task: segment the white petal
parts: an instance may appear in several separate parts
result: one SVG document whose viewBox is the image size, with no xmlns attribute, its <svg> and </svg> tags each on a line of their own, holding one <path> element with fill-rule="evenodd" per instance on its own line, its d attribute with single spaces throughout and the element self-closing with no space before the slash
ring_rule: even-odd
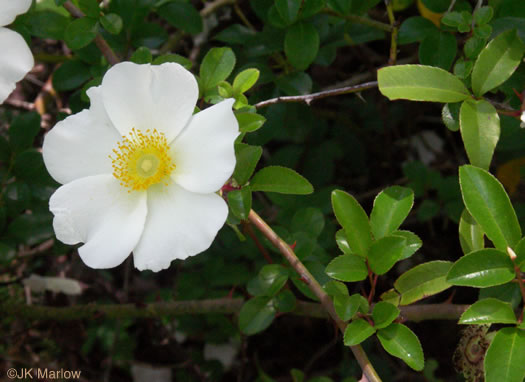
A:
<svg viewBox="0 0 525 382">
<path fill-rule="evenodd" d="M 87 266 L 94 268 L 110 268 L 119 265 L 131 252 L 137 243 L 142 233 L 147 212 L 146 192 L 130 192 L 119 184 L 117 180 L 111 175 L 99 175 L 78 179 L 61 187 L 50 197 L 50 210 L 55 216 L 53 222 L 54 229 L 58 239 L 67 244 L 86 243 L 79 248 L 79 255 Z"/>
<path fill-rule="evenodd" d="M 111 160 L 109 156 L 122 138 L 119 133 L 112 125 L 107 117 L 100 101 L 99 88 L 89 88 L 88 93 L 91 100 L 91 105 L 89 109 L 68 117 L 62 121 L 58 122 L 55 126 L 45 137 L 43 147 L 43 156 L 45 164 L 52 177 L 60 183 L 64 184 L 83 177 L 104 174 L 111 174 L 113 170 Z"/>
<path fill-rule="evenodd" d="M 32 68 L 34 64 L 34 60 L 30 50 L 22 36 L 16 32 L 0 27 L 0 104 L 4 101 L 15 88 L 17 82 L 21 80 Z M 17 2 L 12 0 L 10 1 Z"/>
<path fill-rule="evenodd" d="M 186 124 L 193 112 L 198 96 L 198 86 L 194 76 L 180 65 L 175 63 L 166 63 L 158 66 L 140 65 L 128 62 L 124 62 L 113 66 L 105 75 L 102 82 L 103 101 L 109 117 L 122 135 L 126 135 L 133 127 L 140 130 L 154 129 L 164 133 L 169 142 L 175 138 Z"/>
<path fill-rule="evenodd" d="M 232 174 L 235 166 L 234 142 L 239 133 L 238 123 L 232 111 L 233 99 L 229 99 L 206 109 L 193 116 L 189 124 L 171 146 L 171 154 L 176 167 L 172 175 L 172 179 L 187 190 L 200 193 L 207 193 L 214 192 L 220 189 Z"/>
<path fill-rule="evenodd" d="M 149 269 L 154 271 L 158 271 L 169 267 L 171 261 L 175 259 L 184 259 L 190 256 L 195 255 L 209 248 L 219 230 L 224 224 L 228 213 L 228 209 L 223 199 L 216 194 L 199 194 L 188 192 L 174 183 L 167 185 L 156 185 L 148 189 L 148 214 L 143 234 L 137 246 L 133 251 L 135 267 L 141 270 Z"/>
<path fill-rule="evenodd" d="M 0 0 L 0 26 L 4 26 L 10 24 L 15 20 L 16 16 L 26 12 L 31 6 L 32 0 Z"/>
</svg>

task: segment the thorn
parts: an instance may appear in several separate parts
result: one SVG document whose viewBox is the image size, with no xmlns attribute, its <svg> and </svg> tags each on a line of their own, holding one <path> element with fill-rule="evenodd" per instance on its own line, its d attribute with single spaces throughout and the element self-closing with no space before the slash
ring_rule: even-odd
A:
<svg viewBox="0 0 525 382">
<path fill-rule="evenodd" d="M 517 91 L 517 90 L 513 88 L 512 90 L 513 90 L 516 95 L 520 100 L 521 101 L 523 102 L 523 95 Z"/>
<path fill-rule="evenodd" d="M 302 274 L 299 279 L 301 281 L 306 284 L 308 284 L 310 280 L 309 279 L 306 275 Z"/>
<path fill-rule="evenodd" d="M 229 292 L 227 296 L 228 299 L 232 299 L 234 291 L 235 291 L 236 287 L 237 286 L 233 286 Z"/>
<path fill-rule="evenodd" d="M 297 241 L 294 241 L 294 243 L 290 245 L 290 248 L 293 250 L 295 250 L 297 243 Z"/>
</svg>

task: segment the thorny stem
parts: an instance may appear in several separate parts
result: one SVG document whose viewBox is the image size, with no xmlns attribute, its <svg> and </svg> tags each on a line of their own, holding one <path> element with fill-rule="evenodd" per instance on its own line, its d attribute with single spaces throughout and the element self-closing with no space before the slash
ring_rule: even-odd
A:
<svg viewBox="0 0 525 382">
<path fill-rule="evenodd" d="M 304 102 L 308 105 L 315 100 L 324 98 L 346 94 L 355 93 L 365 90 L 371 89 L 377 87 L 378 84 L 377 81 L 366 82 L 366 83 L 328 90 L 310 94 L 298 96 L 285 96 L 269 99 L 258 103 L 253 106 L 258 109 L 269 106 L 273 104 L 282 103 L 300 103 Z"/>
<path fill-rule="evenodd" d="M 248 218 L 261 232 L 281 253 L 300 276 L 302 280 L 317 297 L 325 309 L 338 326 L 341 332 L 345 331 L 347 324 L 339 318 L 335 311 L 333 304 L 330 298 L 326 293 L 318 282 L 298 258 L 288 244 L 275 233 L 269 226 L 255 211 L 251 210 Z M 360 345 L 350 347 L 353 353 L 361 367 L 369 382 L 380 382 L 381 380 L 373 367 L 366 354 Z"/>
<path fill-rule="evenodd" d="M 388 24 L 377 21 L 366 17 L 355 15 L 350 14 L 344 15 L 333 10 L 329 9 L 324 9 L 322 12 L 339 18 L 347 19 L 346 20 L 365 25 L 378 29 L 391 33 L 392 31 L 392 26 Z"/>
<path fill-rule="evenodd" d="M 108 44 L 103 37 L 98 34 L 95 38 L 95 43 L 110 65 L 115 65 L 121 61 Z M 73 16 L 79 18 L 84 17 L 84 13 L 82 11 L 69 1 L 66 1 L 63 5 L 66 10 Z"/>
</svg>

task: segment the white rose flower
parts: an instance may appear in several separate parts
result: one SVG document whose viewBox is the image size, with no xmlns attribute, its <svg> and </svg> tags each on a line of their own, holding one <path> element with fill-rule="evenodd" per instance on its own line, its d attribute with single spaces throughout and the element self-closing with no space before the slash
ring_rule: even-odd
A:
<svg viewBox="0 0 525 382">
<path fill-rule="evenodd" d="M 523 128 L 525 128 L 525 110 L 523 113 L 522 111 L 521 117 L 521 121 L 520 126 Z"/>
<path fill-rule="evenodd" d="M 155 271 L 167 268 L 173 259 L 183 259 L 208 249 L 226 219 L 229 210 L 224 200 L 216 193 L 232 175 L 235 165 L 234 141 L 239 134 L 238 123 L 232 111 L 233 99 L 226 100 L 192 116 L 198 97 L 198 85 L 193 75 L 177 63 L 166 63 L 159 66 L 141 65 L 126 62 L 115 65 L 106 73 L 100 86 L 89 89 L 87 93 L 91 101 L 91 107 L 60 122 L 46 135 L 43 146 L 43 155 L 46 166 L 53 178 L 63 185 L 50 198 L 50 209 L 54 216 L 53 226 L 58 239 L 67 244 L 86 243 L 78 249 L 81 259 L 91 268 L 108 268 L 118 266 L 133 251 L 134 265 L 140 270 L 149 269 Z"/>
<path fill-rule="evenodd" d="M 21 35 L 4 27 L 14 21 L 16 16 L 26 12 L 31 5 L 31 0 L 0 0 L 0 53 L 0 92 L 0 104 L 4 102 L 12 91 L 15 89 L 16 83 L 22 79 L 31 70 L 34 65 L 34 60 L 31 52 L 25 41 Z"/>
</svg>

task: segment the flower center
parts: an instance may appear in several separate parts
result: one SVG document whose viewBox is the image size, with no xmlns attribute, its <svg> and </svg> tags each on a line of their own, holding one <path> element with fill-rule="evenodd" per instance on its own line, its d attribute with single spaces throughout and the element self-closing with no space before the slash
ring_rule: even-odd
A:
<svg viewBox="0 0 525 382">
<path fill-rule="evenodd" d="M 130 189 L 129 191 L 141 190 L 145 190 L 152 185 L 159 183 L 166 179 L 175 167 L 169 154 L 169 147 L 164 134 L 154 130 L 146 130 L 145 133 L 133 128 L 127 137 L 124 137 L 122 141 L 118 143 L 118 147 L 113 150 L 114 155 L 110 155 L 112 162 L 113 172 L 113 176 L 119 180 L 120 184 Z"/>
</svg>

